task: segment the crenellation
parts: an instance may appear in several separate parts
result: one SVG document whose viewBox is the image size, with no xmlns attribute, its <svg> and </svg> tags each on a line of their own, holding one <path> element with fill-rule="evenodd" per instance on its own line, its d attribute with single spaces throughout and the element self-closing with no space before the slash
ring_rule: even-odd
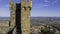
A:
<svg viewBox="0 0 60 34">
<path fill-rule="evenodd" d="M 4 26 L 5 25 L 6 27 L 3 27 L 3 28 L 2 27 L 0 28 L 0 31 L 2 34 L 5 34 L 7 33 L 10 34 L 9 31 L 12 31 L 12 34 L 17 34 L 18 32 L 18 30 L 23 34 L 30 34 L 30 8 L 32 7 L 30 6 L 31 4 L 30 3 L 32 1 L 28 0 L 28 2 L 26 3 L 25 0 L 21 0 L 21 3 L 18 4 L 13 2 L 13 0 L 9 0 L 9 5 L 10 7 L 9 8 L 10 8 L 10 20 L 9 21 L 6 21 L 6 23 L 1 23 L 0 26 Z M 20 11 L 19 15 L 18 13 L 15 13 Z M 5 22 L 4 20 L 3 22 Z M 19 24 L 21 24 L 20 26 Z M 19 30 L 20 28 L 21 30 Z M 19 22 L 20 19 L 20 22 Z M 18 7 L 20 7 L 18 8 Z M 9 26 L 9 25 L 11 25 Z M 28 3 L 29 2 L 29 3 Z M 16 4 L 17 4 L 17 5 Z M 21 4 L 21 5 L 20 4 Z M 19 5 L 20 5 L 20 6 Z M 29 6 L 28 6 L 29 5 Z M 2 29 L 1 28 L 2 28 Z M 13 30 L 13 31 L 12 30 Z M 21 32 L 22 31 L 22 32 Z"/>
</svg>

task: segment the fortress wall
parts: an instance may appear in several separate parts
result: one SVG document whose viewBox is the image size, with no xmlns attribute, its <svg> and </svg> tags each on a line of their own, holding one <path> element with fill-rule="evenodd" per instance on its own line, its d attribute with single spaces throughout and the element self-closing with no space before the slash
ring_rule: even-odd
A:
<svg viewBox="0 0 60 34">
<path fill-rule="evenodd" d="M 7 20 L 1 20 L 0 22 L 0 26 L 9 26 L 9 21 Z"/>
</svg>

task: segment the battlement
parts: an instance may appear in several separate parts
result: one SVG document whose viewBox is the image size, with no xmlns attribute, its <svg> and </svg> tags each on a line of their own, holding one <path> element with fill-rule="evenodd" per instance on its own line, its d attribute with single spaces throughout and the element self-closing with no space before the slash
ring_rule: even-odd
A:
<svg viewBox="0 0 60 34">
<path fill-rule="evenodd" d="M 1 30 L 2 28 L 1 33 L 6 34 L 6 33 L 9 34 L 30 34 L 30 12 L 31 8 L 32 4 L 31 6 L 32 2 L 31 4 L 32 0 L 28 0 L 27 4 L 26 2 L 23 1 L 25 0 L 21 0 L 21 3 L 16 3 L 11 0 L 10 0 L 9 4 L 10 8 L 10 21 L 2 21 L 2 23 L 0 23 L 0 25 L 1 27 L 2 25 Z M 3 27 L 3 26 L 7 26 L 8 27 Z M 11 30 L 10 31 L 10 29 L 11 29 Z M 6 31 L 3 31 L 4 30 Z"/>
</svg>

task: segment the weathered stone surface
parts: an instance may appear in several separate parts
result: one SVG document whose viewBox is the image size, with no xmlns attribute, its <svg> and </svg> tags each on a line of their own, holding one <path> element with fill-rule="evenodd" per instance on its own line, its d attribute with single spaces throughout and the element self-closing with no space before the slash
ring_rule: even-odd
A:
<svg viewBox="0 0 60 34">
<path fill-rule="evenodd" d="M 21 13 L 19 14 L 21 14 L 20 18 L 21 16 L 21 23 L 20 21 L 21 24 L 22 34 L 30 34 L 30 10 L 32 6 L 31 4 L 32 0 L 28 0 L 27 4 L 24 0 L 21 0 L 21 4 L 20 2 L 21 6 L 20 9 L 21 7 Z M 0 23 L 0 34 L 8 34 L 6 33 L 11 34 L 7 32 L 11 31 L 9 30 L 14 30 L 12 32 L 14 33 L 12 34 L 16 34 L 16 26 L 15 28 L 16 24 L 16 5 L 13 1 L 12 3 L 12 0 L 11 0 L 9 4 L 10 6 L 10 22 L 8 21 L 2 21 L 2 23 Z M 19 19 L 19 18 L 18 17 L 18 19 Z"/>
<path fill-rule="evenodd" d="M 9 21 L 7 20 L 0 20 L 0 25 L 1 27 L 5 26 L 9 26 Z"/>
</svg>

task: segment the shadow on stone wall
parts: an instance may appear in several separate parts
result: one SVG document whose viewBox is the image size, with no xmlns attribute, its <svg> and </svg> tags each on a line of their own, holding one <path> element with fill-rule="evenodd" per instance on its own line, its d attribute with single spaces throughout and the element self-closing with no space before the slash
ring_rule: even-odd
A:
<svg viewBox="0 0 60 34">
<path fill-rule="evenodd" d="M 12 34 L 13 32 L 15 27 L 7 33 L 8 34 Z"/>
<path fill-rule="evenodd" d="M 21 30 L 22 32 L 21 27 L 21 5 L 22 4 L 18 3 L 16 5 L 16 13 L 15 11 L 16 15 L 16 25 L 13 29 L 6 34 L 12 34 L 14 30 L 14 29 L 16 26 L 16 30 L 17 34 L 22 34 Z"/>
<path fill-rule="evenodd" d="M 21 34 L 21 4 L 19 3 L 20 4 L 16 4 L 16 24 L 17 34 Z"/>
</svg>

